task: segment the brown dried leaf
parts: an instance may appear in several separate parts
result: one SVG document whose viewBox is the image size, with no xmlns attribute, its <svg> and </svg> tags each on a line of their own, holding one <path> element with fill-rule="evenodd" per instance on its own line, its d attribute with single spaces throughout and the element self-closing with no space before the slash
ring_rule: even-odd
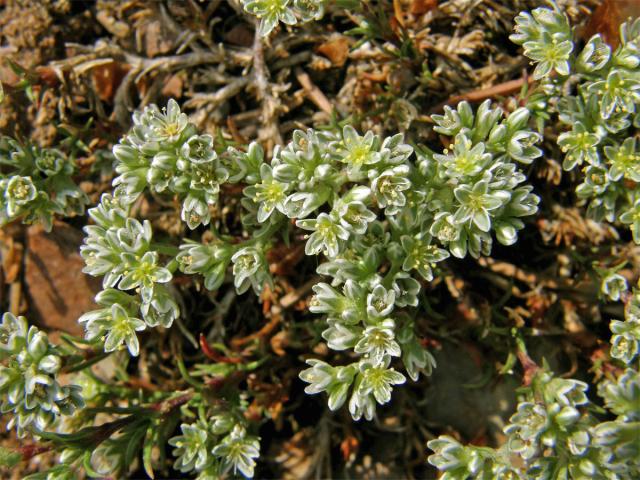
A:
<svg viewBox="0 0 640 480">
<path fill-rule="evenodd" d="M 412 17 L 420 16 L 438 7 L 438 0 L 394 0 L 393 3 L 395 20 L 403 27 L 407 26 Z"/>
<path fill-rule="evenodd" d="M 426 13 L 437 8 L 438 8 L 438 0 L 412 0 L 411 5 L 409 10 L 412 15 L 421 15 Z"/>
<path fill-rule="evenodd" d="M 99 97 L 102 101 L 109 102 L 113 100 L 116 90 L 131 67 L 127 64 L 113 61 L 112 62 L 96 66 L 91 71 L 91 76 L 94 88 Z"/>
<path fill-rule="evenodd" d="M 285 349 L 289 344 L 289 337 L 288 332 L 283 330 L 277 333 L 272 337 L 270 339 L 270 344 L 273 351 L 276 355 L 281 356 L 287 355 Z"/>
<path fill-rule="evenodd" d="M 359 441 L 354 435 L 348 434 L 342 441 L 340 444 L 340 448 L 343 458 L 345 462 L 352 461 L 357 453 L 359 445 Z"/>
<path fill-rule="evenodd" d="M 174 40 L 171 35 L 163 26 L 159 20 L 152 20 L 139 28 L 144 32 L 144 45 L 147 56 L 152 57 L 168 53 L 174 46 Z"/>
<path fill-rule="evenodd" d="M 168 78 L 165 82 L 161 92 L 163 96 L 174 98 L 181 98 L 184 84 L 181 74 L 174 74 Z"/>
<path fill-rule="evenodd" d="M 229 31 L 224 34 L 224 38 L 228 43 L 244 47 L 251 47 L 253 43 L 254 39 L 254 35 L 251 29 L 245 24 L 240 23 L 233 26 Z"/>
<path fill-rule="evenodd" d="M 20 272 L 24 248 L 22 244 L 15 242 L 13 238 L 9 237 L 7 238 L 1 238 L 2 268 L 4 272 L 5 280 L 4 278 L 6 284 L 10 284 L 16 281 Z"/>
<path fill-rule="evenodd" d="M 630 18 L 635 18 L 640 16 L 640 1 L 636 0 L 606 0 L 599 5 L 593 13 L 584 31 L 584 37 L 589 38 L 593 35 L 600 33 L 604 40 L 614 48 L 618 46 L 620 40 L 619 35 L 619 31 L 620 25 Z"/>
<path fill-rule="evenodd" d="M 346 36 L 337 34 L 331 36 L 328 40 L 317 47 L 317 52 L 328 58 L 334 66 L 339 67 L 343 66 L 348 58 L 350 42 Z"/>
</svg>

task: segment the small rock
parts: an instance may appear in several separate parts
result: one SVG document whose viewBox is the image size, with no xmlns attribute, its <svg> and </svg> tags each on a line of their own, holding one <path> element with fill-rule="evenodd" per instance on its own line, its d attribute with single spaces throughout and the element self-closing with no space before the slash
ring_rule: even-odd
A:
<svg viewBox="0 0 640 480">
<path fill-rule="evenodd" d="M 79 254 L 79 247 L 83 237 L 82 232 L 62 222 L 55 222 L 52 232 L 47 234 L 40 226 L 31 226 L 27 231 L 25 274 L 25 280 L 30 309 L 30 319 L 43 327 L 60 330 L 79 336 L 83 335 L 83 327 L 76 322 L 83 313 L 97 308 L 93 298 L 101 288 L 100 281 L 83 273 L 84 262 Z"/>
</svg>

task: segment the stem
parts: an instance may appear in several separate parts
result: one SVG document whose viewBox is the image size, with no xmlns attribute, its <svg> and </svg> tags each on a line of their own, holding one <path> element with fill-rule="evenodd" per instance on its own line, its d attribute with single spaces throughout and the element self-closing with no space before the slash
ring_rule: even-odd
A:
<svg viewBox="0 0 640 480">
<path fill-rule="evenodd" d="M 150 249 L 154 250 L 162 254 L 173 256 L 177 255 L 179 252 L 179 248 L 173 245 L 160 243 L 150 243 Z"/>
<path fill-rule="evenodd" d="M 399 263 L 394 263 L 389 270 L 385 276 L 382 282 L 382 283 L 386 289 L 392 288 L 391 287 L 391 285 L 394 277 L 401 269 L 401 264 Z"/>
<path fill-rule="evenodd" d="M 152 405 L 149 408 L 160 413 L 160 414 L 165 415 L 175 409 L 189 402 L 194 396 L 194 392 L 190 391 L 181 395 L 167 399 Z"/>
<path fill-rule="evenodd" d="M 519 332 L 514 328 L 512 332 L 515 338 L 517 349 L 516 355 L 524 370 L 523 384 L 527 386 L 531 385 L 534 377 L 541 368 L 529 357 L 524 340 Z"/>
<path fill-rule="evenodd" d="M 176 359 L 177 366 L 184 380 L 191 385 L 200 390 L 205 386 L 196 380 L 190 375 L 185 366 L 182 358 L 179 355 Z"/>
<path fill-rule="evenodd" d="M 87 353 L 89 357 L 85 360 L 74 365 L 70 365 L 65 367 L 61 370 L 61 373 L 74 373 L 89 367 L 99 362 L 110 355 L 114 352 L 99 352 L 91 351 Z"/>
<path fill-rule="evenodd" d="M 282 229 L 280 221 L 278 223 L 270 225 L 269 227 L 253 237 L 252 238 L 232 246 L 234 249 L 233 253 L 230 256 L 234 253 L 246 247 L 254 245 L 259 245 L 267 242 L 263 242 L 265 239 L 273 237 L 273 235 Z"/>
<path fill-rule="evenodd" d="M 282 146 L 283 140 L 279 129 L 278 111 L 279 103 L 273 95 L 268 79 L 269 74 L 265 62 L 263 40 L 259 33 L 259 20 L 255 19 L 255 30 L 253 48 L 253 73 L 258 99 L 262 104 L 262 115 L 263 129 L 259 130 L 261 139 L 268 142 L 267 151 L 272 152 L 274 143 Z"/>
<path fill-rule="evenodd" d="M 179 262 L 174 258 L 167 264 L 166 268 L 173 274 L 177 269 L 179 265 Z"/>
</svg>

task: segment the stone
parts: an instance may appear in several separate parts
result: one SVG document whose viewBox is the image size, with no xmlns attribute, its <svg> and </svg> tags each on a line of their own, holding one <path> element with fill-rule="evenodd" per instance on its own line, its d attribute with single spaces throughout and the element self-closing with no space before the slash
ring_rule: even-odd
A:
<svg viewBox="0 0 640 480">
<path fill-rule="evenodd" d="M 97 308 L 93 298 L 101 288 L 101 281 L 82 272 L 84 262 L 79 254 L 79 247 L 82 243 L 83 235 L 81 231 L 63 222 L 55 222 L 53 229 L 49 234 L 39 226 L 31 226 L 27 230 L 25 269 L 25 281 L 29 307 L 29 319 L 46 329 L 61 330 L 76 336 L 83 336 L 83 327 L 76 322 L 82 314 Z"/>
</svg>

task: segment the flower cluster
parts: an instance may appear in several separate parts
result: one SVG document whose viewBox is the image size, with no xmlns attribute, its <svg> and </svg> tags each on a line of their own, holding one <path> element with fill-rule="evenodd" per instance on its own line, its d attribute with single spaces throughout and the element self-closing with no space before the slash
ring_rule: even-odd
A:
<svg viewBox="0 0 640 480">
<path fill-rule="evenodd" d="M 538 8 L 530 12 L 521 12 L 516 18 L 515 32 L 511 37 L 512 42 L 523 46 L 525 55 L 537 63 L 533 76 L 536 80 L 549 76 L 552 72 L 566 76 L 571 72 L 570 57 L 574 49 L 572 38 L 572 31 L 567 17 L 554 2 L 550 8 Z"/>
<path fill-rule="evenodd" d="M 541 7 L 528 14 L 521 14 L 517 19 L 516 34 L 511 37 L 513 41 L 523 45 L 527 56 L 537 63 L 535 78 L 542 79 L 542 83 L 529 98 L 529 104 L 541 120 L 554 114 L 569 129 L 558 136 L 558 144 L 564 154 L 563 167 L 569 171 L 579 167 L 583 174 L 581 183 L 576 190 L 577 196 L 588 204 L 588 212 L 594 219 L 629 224 L 635 242 L 640 244 L 640 148 L 633 133 L 640 125 L 637 108 L 640 103 L 640 19 L 623 24 L 620 29 L 620 44 L 614 51 L 598 34 L 590 38 L 582 50 L 578 52 L 567 17 L 552 3 L 551 8 Z"/>
<path fill-rule="evenodd" d="M 174 447 L 175 463 L 173 467 L 183 473 L 192 472 L 198 472 L 198 479 L 217 478 L 229 471 L 242 473 L 246 477 L 250 478 L 254 476 L 255 460 L 259 455 L 259 438 L 247 434 L 245 426 L 230 414 L 218 414 L 205 421 L 201 419 L 193 424 L 181 424 L 182 435 L 171 438 L 168 443 Z"/>
<path fill-rule="evenodd" d="M 199 225 L 207 225 L 210 220 L 209 207 L 216 204 L 220 189 L 220 185 L 229 179 L 229 171 L 222 166 L 214 147 L 213 138 L 209 135 L 198 135 L 193 124 L 188 121 L 186 114 L 182 113 L 175 100 L 170 100 L 166 108 L 161 110 L 154 104 L 133 115 L 134 127 L 113 150 L 116 161 L 116 172 L 120 175 L 112 182 L 116 188 L 115 195 L 131 205 L 147 187 L 153 192 L 168 192 L 178 194 L 182 202 L 181 218 L 192 230 Z"/>
<path fill-rule="evenodd" d="M 640 400 L 640 377 L 636 370 L 628 370 L 616 381 L 601 382 L 600 394 L 605 400 L 605 407 L 613 414 L 617 416 L 616 420 L 601 423 L 589 412 L 590 403 L 586 395 L 587 385 L 580 381 L 553 377 L 548 371 L 541 371 L 534 378 L 525 399 L 518 404 L 517 410 L 504 430 L 507 435 L 507 442 L 498 450 L 485 447 L 464 446 L 447 435 L 431 441 L 427 444 L 435 453 L 429 457 L 429 462 L 444 473 L 443 478 L 459 479 L 466 478 L 480 479 L 489 478 L 534 478 L 538 479 L 557 478 L 635 478 L 640 473 L 639 450 L 637 443 L 638 421 L 638 408 Z"/>
<path fill-rule="evenodd" d="M 640 352 L 640 291 L 634 290 L 625 308 L 625 321 L 611 320 L 610 327 L 612 333 L 611 344 L 611 356 L 627 364 L 631 364 Z"/>
<path fill-rule="evenodd" d="M 172 278 L 171 271 L 160 264 L 160 254 L 151 245 L 152 233 L 150 224 L 147 220 L 142 223 L 128 216 L 128 207 L 123 198 L 104 194 L 98 207 L 89 210 L 89 214 L 96 224 L 85 227 L 86 237 L 80 251 L 86 265 L 83 271 L 94 276 L 103 276 L 104 290 L 97 295 L 96 302 L 104 308 L 83 314 L 78 321 L 84 323 L 88 339 L 105 336 L 105 351 L 113 351 L 125 343 L 131 355 L 137 355 L 139 349 L 136 331 L 157 326 L 169 327 L 179 315 L 179 308 L 172 296 L 168 284 Z M 125 293 L 132 290 L 133 294 Z"/>
<path fill-rule="evenodd" d="M 88 201 L 86 194 L 70 179 L 76 169 L 73 161 L 58 149 L 42 148 L 29 144 L 23 144 L 9 137 L 0 137 L 0 165 L 4 166 L 0 175 L 0 227 L 19 218 L 26 224 L 40 222 L 47 231 L 51 230 L 54 214 L 68 216 L 84 213 L 84 208 Z"/>
<path fill-rule="evenodd" d="M 640 446 L 637 441 L 640 428 L 640 375 L 637 370 L 628 369 L 615 380 L 607 380 L 599 385 L 599 394 L 604 400 L 604 405 L 612 414 L 616 416 L 615 420 L 601 423 L 592 430 L 593 442 L 601 447 L 602 456 L 601 460 L 608 469 L 620 478 L 634 478 L 640 474 Z"/>
<path fill-rule="evenodd" d="M 418 157 L 418 170 L 426 187 L 415 200 L 421 205 L 413 222 L 431 221 L 428 233 L 447 246 L 452 255 L 462 259 L 467 253 L 474 257 L 490 254 L 492 242 L 491 230 L 495 231 L 496 239 L 504 245 L 511 245 L 517 241 L 517 231 L 524 227 L 521 217 L 532 215 L 537 211 L 539 197 L 532 193 L 532 186 L 522 185 L 526 178 L 525 174 L 518 169 L 518 164 L 528 165 L 543 153 L 535 144 L 541 141 L 541 136 L 528 128 L 530 112 L 526 107 L 519 108 L 504 118 L 501 108 L 491 108 L 491 101 L 485 101 L 474 114 L 468 103 L 462 101 L 455 110 L 446 106 L 444 115 L 433 115 L 436 131 L 453 139 L 452 146 L 439 155 L 426 149 L 420 151 Z"/>
<path fill-rule="evenodd" d="M 329 260 L 318 267 L 318 272 L 331 278 L 331 282 L 316 284 L 309 310 L 327 315 L 327 327 L 322 335 L 330 348 L 340 351 L 352 349 L 361 359 L 345 367 L 334 367 L 316 360 L 308 360 L 311 367 L 300 374 L 301 378 L 310 383 L 307 393 L 328 392 L 330 408 L 337 409 L 345 402 L 352 385 L 349 409 L 354 419 L 373 417 L 376 405 L 389 402 L 392 386 L 406 382 L 404 375 L 390 366 L 394 357 L 401 360 L 408 375 L 415 381 L 422 370 L 428 374 L 435 363 L 431 354 L 420 345 L 407 309 L 417 306 L 421 280 L 432 281 L 437 263 L 453 255 L 463 258 L 468 251 L 475 257 L 490 251 L 492 227 L 501 243 L 512 244 L 516 239 L 516 231 L 524 226 L 520 218 L 537 211 L 538 197 L 531 193 L 531 187 L 518 185 L 526 180 L 514 162 L 529 163 L 542 154 L 535 144 L 540 136 L 526 128 L 529 112 L 520 108 L 501 122 L 501 112 L 486 102 L 475 117 L 469 105 L 463 102 L 456 110 L 448 109 L 445 116 L 434 116 L 440 133 L 456 138 L 453 152 L 440 154 L 421 149 L 413 163 L 413 149 L 398 135 L 382 139 L 370 132 L 360 135 L 349 125 L 340 134 L 310 131 L 294 133 L 293 141 L 278 153 L 273 160 L 269 180 L 277 185 L 273 212 L 295 218 L 300 228 L 310 231 L 305 250 L 308 255 L 322 253 Z M 327 202 L 330 208 L 313 218 L 312 213 Z"/>
<path fill-rule="evenodd" d="M 598 384 L 598 393 L 604 400 L 604 407 L 616 419 L 600 423 L 591 412 L 595 410 L 586 395 L 587 384 L 578 380 L 556 378 L 546 370 L 540 369 L 534 377 L 532 383 L 504 431 L 507 436 L 507 442 L 498 449 L 462 445 L 447 435 L 431 441 L 427 444 L 435 453 L 428 458 L 429 462 L 444 473 L 443 478 L 459 479 L 466 478 L 480 479 L 489 478 L 574 478 L 631 479 L 640 476 L 640 446 L 637 441 L 640 428 L 640 374 L 636 368 L 628 368 L 617 378 L 606 379 Z M 617 321 L 612 322 L 611 329 L 614 334 L 612 339 L 611 356 L 630 365 L 638 351 L 638 296 L 636 291 L 627 308 L 627 322 L 634 322 L 635 330 L 622 328 Z"/>
<path fill-rule="evenodd" d="M 640 62 L 640 21 L 624 24 L 621 29 L 621 45 L 614 51 L 597 35 L 591 38 L 581 52 L 577 52 L 568 18 L 554 3 L 516 17 L 516 33 L 510 38 L 524 47 L 524 53 L 536 63 L 534 77 L 542 83 L 528 98 L 526 116 L 535 115 L 540 128 L 552 113 L 572 129 L 558 136 L 558 143 L 564 155 L 563 167 L 569 171 L 579 166 L 584 173 L 583 182 L 577 189 L 577 196 L 588 202 L 588 213 L 598 220 L 604 219 L 630 224 L 636 243 L 640 238 L 638 155 L 637 143 L 631 132 L 639 124 L 636 109 L 640 96 L 638 77 Z M 637 414 L 640 400 L 640 375 L 636 368 L 629 368 L 617 379 L 607 379 L 599 384 L 599 394 L 605 399 L 605 407 L 616 420 L 600 422 L 591 412 L 596 410 L 586 396 L 587 385 L 580 381 L 553 377 L 547 370 L 539 370 L 504 431 L 507 436 L 506 444 L 497 449 L 464 445 L 447 435 L 431 441 L 427 444 L 435 452 L 428 461 L 442 472 L 442 478 L 458 479 L 511 478 L 636 478 L 640 473 L 637 438 L 640 427 Z M 640 346 L 640 299 L 634 290 L 625 308 L 625 321 L 612 321 L 611 357 L 630 366 L 636 357 Z M 474 136 L 454 141 L 453 155 L 432 157 L 449 167 L 449 172 L 462 171 L 473 172 L 473 164 L 479 164 L 478 173 L 494 163 L 483 163 L 483 155 L 491 150 L 492 136 L 480 130 L 483 147 L 476 147 Z M 602 272 L 601 292 L 610 300 L 617 301 L 627 296 L 627 282 L 617 271 L 621 266 Z M 436 121 L 440 132 L 454 135 L 462 117 L 470 115 L 450 110 Z M 469 190 L 484 194 L 486 189 L 476 181 Z M 532 142 L 527 142 L 533 157 L 541 155 Z M 529 161 L 503 150 L 504 155 L 516 161 Z M 486 219 L 485 215 L 473 221 L 475 227 L 482 227 Z M 468 193 L 453 193 L 454 198 L 464 201 Z M 537 134 L 525 132 L 529 141 Z M 502 234 L 497 230 L 496 235 L 500 242 Z M 449 233 L 451 221 L 444 232 Z"/>
<path fill-rule="evenodd" d="M 46 335 L 34 326 L 29 327 L 24 317 L 17 317 L 8 312 L 3 315 L 0 327 L 0 398 L 0 410 L 3 414 L 11 414 L 7 429 L 16 428 L 18 436 L 22 437 L 28 432 L 38 433 L 51 426 L 61 415 L 69 415 L 84 405 L 78 385 L 60 385 L 56 377 L 62 366 L 62 360 L 55 347 L 50 344 Z"/>
<path fill-rule="evenodd" d="M 117 175 L 112 194 L 103 194 L 99 205 L 89 211 L 93 224 L 85 227 L 86 238 L 81 248 L 87 274 L 103 277 L 103 289 L 96 298 L 99 308 L 80 317 L 88 338 L 108 353 L 126 347 L 132 356 L 140 353 L 137 332 L 156 326 L 168 327 L 181 315 L 171 289 L 175 270 L 188 275 L 201 275 L 205 289 L 216 290 L 231 279 L 238 294 L 251 290 L 257 295 L 273 283 L 266 256 L 277 241 L 303 241 L 305 254 L 323 257 L 316 270 L 326 279 L 315 285 L 309 311 L 324 315 L 327 323 L 321 335 L 331 349 L 347 353 L 351 361 L 338 367 L 317 359 L 308 359 L 309 368 L 300 373 L 309 394 L 327 392 L 330 410 L 346 405 L 354 419 L 374 419 L 377 406 L 390 402 L 393 388 L 432 370 L 436 361 L 420 340 L 414 320 L 423 282 L 431 282 L 449 255 L 464 257 L 468 251 L 474 257 L 490 251 L 493 231 L 501 243 L 512 244 L 523 225 L 521 217 L 535 213 L 537 201 L 516 163 L 529 164 L 542 153 L 535 145 L 540 136 L 528 129 L 529 111 L 521 108 L 506 116 L 485 102 L 475 115 L 467 103 L 433 118 L 441 135 L 453 138 L 456 145 L 440 154 L 421 148 L 416 155 L 401 135 L 382 137 L 371 132 L 360 133 L 348 125 L 339 130 L 295 131 L 289 144 L 275 150 L 271 163 L 266 161 L 262 148 L 253 142 L 246 148 L 218 148 L 210 136 L 200 134 L 173 100 L 163 110 L 153 105 L 134 115 L 134 127 L 113 150 Z M 197 394 L 198 421 L 182 424 L 182 434 L 169 441 L 175 448 L 175 468 L 207 479 L 233 471 L 251 477 L 259 450 L 258 438 L 249 435 L 242 414 L 220 414 Z M 200 241 L 185 237 L 178 245 L 153 239 L 150 221 L 133 218 L 134 203 L 147 192 L 181 201 L 181 218 L 191 231 L 211 224 L 211 207 L 218 206 L 221 187 L 227 183 L 241 184 L 231 205 L 240 212 L 241 234 L 225 235 L 214 224 Z M 104 476 L 127 468 L 127 446 L 159 421 L 153 408 L 147 417 L 134 418 L 119 434 L 101 443 L 85 460 Z M 224 382 L 220 364 L 203 369 Z M 145 437 L 160 442 L 164 439 L 145 432 Z"/>
<path fill-rule="evenodd" d="M 268 36 L 271 31 L 281 22 L 288 25 L 294 25 L 299 22 L 304 23 L 314 20 L 318 20 L 323 17 L 327 0 L 242 0 L 243 6 L 245 11 L 257 17 L 260 21 L 258 32 L 260 36 Z"/>
<path fill-rule="evenodd" d="M 516 480 L 522 478 L 517 469 L 511 467 L 504 451 L 485 447 L 465 446 L 450 436 L 444 435 L 430 441 L 428 445 L 435 453 L 428 458 L 429 463 L 444 473 L 438 478 L 444 480 L 481 479 L 497 479 Z"/>
<path fill-rule="evenodd" d="M 422 147 L 416 155 L 400 134 L 384 138 L 369 131 L 361 134 L 348 124 L 340 130 L 294 131 L 291 142 L 275 151 L 269 164 L 261 148 L 253 142 L 245 151 L 231 147 L 218 152 L 212 137 L 200 134 L 173 100 L 163 110 L 153 105 L 134 115 L 134 128 L 113 149 L 117 174 L 112 195 L 104 194 L 99 205 L 88 212 L 94 224 L 85 227 L 86 237 L 81 250 L 86 273 L 103 277 L 104 290 L 95 297 L 100 308 L 81 316 L 88 338 L 103 340 L 106 353 L 125 347 L 135 356 L 139 351 L 137 332 L 155 326 L 169 327 L 180 313 L 171 291 L 174 270 L 203 276 L 205 289 L 217 290 L 231 274 L 239 295 L 251 289 L 257 294 L 273 282 L 265 256 L 280 234 L 286 239 L 293 224 L 304 234 L 305 254 L 325 257 L 316 270 L 328 280 L 315 285 L 310 311 L 326 315 L 326 327 L 322 334 L 330 349 L 351 352 L 352 363 L 338 367 L 310 358 L 310 368 L 300 374 L 311 394 L 326 391 L 333 411 L 346 403 L 354 419 L 373 419 L 378 404 L 389 403 L 394 386 L 430 373 L 436 362 L 419 340 L 411 310 L 418 305 L 422 281 L 431 281 L 444 259 L 490 252 L 493 230 L 501 243 L 512 244 L 523 225 L 521 217 L 535 213 L 538 200 L 515 163 L 529 164 L 542 153 L 535 145 L 540 136 L 528 129 L 529 111 L 521 107 L 503 119 L 502 112 L 484 103 L 475 115 L 466 102 L 434 119 L 440 134 L 454 138 L 455 146 L 439 155 Z M 185 238 L 179 246 L 153 242 L 150 221 L 132 218 L 133 204 L 144 192 L 175 197 L 182 203 L 181 218 L 191 230 L 208 225 L 224 183 L 241 183 L 242 238 L 219 235 L 214 227 L 205 244 Z M 243 425 L 227 425 L 225 432 L 210 430 L 210 422 L 183 425 L 183 435 L 172 440 L 178 456 L 176 468 L 206 475 L 232 468 L 250 477 L 258 450 L 257 439 L 246 436 Z M 127 435 L 103 444 L 95 458 L 108 458 L 128 439 Z"/>
<path fill-rule="evenodd" d="M 160 256 L 151 243 L 151 226 L 128 217 L 129 207 L 148 187 L 151 192 L 177 195 L 182 203 L 182 218 L 191 229 L 210 223 L 209 206 L 217 204 L 221 183 L 242 183 L 242 224 L 247 237 L 233 240 L 217 235 L 206 243 L 185 239 L 168 265 L 185 273 L 203 275 L 205 289 L 219 289 L 231 269 L 238 294 L 251 289 L 260 295 L 265 285 L 273 285 L 265 255 L 281 232 L 288 232 L 292 224 L 306 233 L 305 254 L 325 256 L 317 271 L 331 280 L 316 285 L 310 311 L 326 315 L 327 326 L 322 335 L 331 349 L 353 351 L 358 359 L 343 369 L 317 363 L 301 374 L 312 394 L 328 390 L 332 409 L 342 406 L 350 392 L 349 408 L 354 418 L 373 418 L 375 405 L 389 402 L 393 386 L 405 382 L 405 376 L 391 362 L 400 361 L 411 380 L 432 369 L 435 361 L 417 337 L 410 309 L 417 306 L 422 281 L 432 281 L 438 264 L 450 256 L 478 255 L 490 252 L 493 230 L 501 244 L 514 244 L 524 216 L 534 214 L 538 201 L 516 164 L 529 164 L 542 153 L 535 145 L 541 137 L 527 128 L 530 113 L 524 107 L 503 118 L 502 111 L 485 102 L 475 115 L 466 102 L 434 119 L 438 132 L 455 140 L 452 150 L 438 154 L 421 147 L 415 158 L 413 148 L 398 134 L 384 138 L 371 132 L 360 133 L 348 125 L 339 130 L 294 130 L 291 142 L 275 151 L 271 163 L 265 161 L 263 150 L 254 142 L 244 151 L 231 147 L 217 153 L 211 137 L 200 135 L 172 100 L 164 111 L 153 105 L 134 115 L 134 129 L 114 148 L 117 173 L 113 196 L 106 196 L 90 214 L 97 224 L 86 228 L 88 236 L 82 249 L 87 274 L 104 275 L 105 291 L 97 298 L 103 308 L 82 317 L 90 337 L 104 336 L 107 351 L 126 343 L 131 352 L 137 352 L 136 332 L 148 326 L 167 325 L 179 314 L 166 288 L 173 270 L 158 264 Z M 340 387 L 325 378 L 340 377 Z M 327 374 L 318 381 L 318 369 Z"/>
</svg>

